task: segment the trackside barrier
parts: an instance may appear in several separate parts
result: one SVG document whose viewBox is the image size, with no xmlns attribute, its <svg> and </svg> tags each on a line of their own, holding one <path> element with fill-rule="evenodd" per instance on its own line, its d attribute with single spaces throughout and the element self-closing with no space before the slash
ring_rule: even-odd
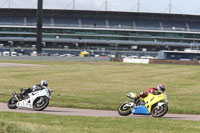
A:
<svg viewBox="0 0 200 133">
<path fill-rule="evenodd" d="M 154 59 L 150 59 L 150 62 L 148 63 L 153 64 L 173 64 L 188 65 L 200 65 L 200 61 L 196 60 L 185 61 L 177 60 L 166 60 Z"/>
<path fill-rule="evenodd" d="M 173 64 L 188 65 L 200 65 L 200 61 L 196 60 L 187 61 L 175 60 L 166 60 L 152 59 L 135 59 L 125 58 L 124 57 L 123 62 L 130 63 L 134 63 L 149 64 Z"/>
<path fill-rule="evenodd" d="M 128 63 L 136 63 L 149 64 L 149 59 L 133 59 L 127 58 L 123 58 L 123 62 Z"/>
<path fill-rule="evenodd" d="M 111 61 L 116 62 L 123 62 L 123 58 L 111 58 Z"/>
</svg>

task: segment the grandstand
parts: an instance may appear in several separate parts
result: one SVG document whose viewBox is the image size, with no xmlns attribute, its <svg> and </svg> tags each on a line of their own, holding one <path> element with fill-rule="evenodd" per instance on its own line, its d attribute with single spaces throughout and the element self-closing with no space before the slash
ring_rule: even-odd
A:
<svg viewBox="0 0 200 133">
<path fill-rule="evenodd" d="M 105 11 L 68 10 L 59 10 L 45 9 L 43 15 L 43 39 L 44 49 L 55 49 L 65 50 L 70 52 L 75 51 L 87 50 L 88 51 L 92 50 L 107 53 L 117 52 L 125 54 L 143 51 L 143 53 L 150 53 L 155 55 L 159 50 L 183 50 L 186 48 L 199 49 L 200 43 L 200 16 L 194 15 L 171 14 L 155 13 L 127 12 Z M 28 49 L 33 47 L 36 42 L 36 9 L 20 9 L 0 8 L 0 42 L 4 47 L 8 48 L 12 47 L 17 49 L 17 47 Z M 0 51 L 4 51 L 2 47 Z"/>
</svg>

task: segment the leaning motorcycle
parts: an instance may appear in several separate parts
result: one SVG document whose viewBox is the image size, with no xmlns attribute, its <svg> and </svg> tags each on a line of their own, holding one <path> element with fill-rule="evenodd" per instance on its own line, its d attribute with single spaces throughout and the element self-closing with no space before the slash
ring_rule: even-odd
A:
<svg viewBox="0 0 200 133">
<path fill-rule="evenodd" d="M 136 93 L 131 93 L 131 92 L 127 94 L 127 98 L 128 97 L 133 100 L 124 102 L 119 106 L 118 111 L 119 115 L 123 116 L 127 116 L 131 114 L 131 113 L 134 114 L 148 115 L 152 115 L 154 117 L 161 117 L 165 115 L 168 111 L 168 102 L 167 95 L 165 93 L 159 92 L 159 93 L 155 95 L 151 93 L 147 96 L 144 98 L 140 98 L 136 101 L 135 102 Z"/>
<path fill-rule="evenodd" d="M 14 90 L 13 95 L 13 97 L 9 99 L 8 104 L 8 108 L 11 109 L 22 108 L 26 108 L 33 109 L 37 111 L 41 111 L 45 109 L 49 104 L 49 100 L 51 99 L 51 92 L 53 92 L 53 90 L 48 89 L 50 88 L 44 87 L 44 89 L 36 91 L 29 93 L 28 94 L 28 95 L 20 97 L 19 97 Z"/>
</svg>

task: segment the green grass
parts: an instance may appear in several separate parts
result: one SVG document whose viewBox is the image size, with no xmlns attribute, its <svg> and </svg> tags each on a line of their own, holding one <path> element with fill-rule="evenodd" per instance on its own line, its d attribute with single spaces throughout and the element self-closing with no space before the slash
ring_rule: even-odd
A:
<svg viewBox="0 0 200 133">
<path fill-rule="evenodd" d="M 0 67 L 0 102 L 7 102 L 10 97 L 13 90 L 19 90 L 19 88 L 25 88 L 40 82 L 43 78 L 49 82 L 49 86 L 54 90 L 50 104 L 52 106 L 57 106 L 81 108 L 103 109 L 116 110 L 120 103 L 128 99 L 125 95 L 130 91 L 135 92 L 139 92 L 145 90 L 149 87 L 156 87 L 157 83 L 162 83 L 166 85 L 167 89 L 166 91 L 169 99 L 169 113 L 187 113 L 200 114 L 200 95 L 200 66 L 196 65 L 173 65 L 151 64 L 147 65 L 141 64 L 131 64 L 111 62 L 68 62 L 46 61 L 0 61 L 1 62 L 30 63 L 28 64 L 40 64 L 45 66 L 33 67 Z"/>
<path fill-rule="evenodd" d="M 7 131 L 7 132 L 20 133 L 24 132 L 43 133 L 47 132 L 50 133 L 104 133 L 102 132 L 109 133 L 130 133 L 134 132 L 141 133 L 180 133 L 178 132 L 185 133 L 199 133 L 200 129 L 200 121 L 194 121 L 176 120 L 160 118 L 132 118 L 128 117 L 122 118 L 111 118 L 89 117 L 67 116 L 61 116 L 41 114 L 32 114 L 12 113 L 8 113 L 0 112 L 0 132 Z"/>
<path fill-rule="evenodd" d="M 20 128 L 18 125 L 4 122 L 1 122 L 1 119 L 0 122 L 0 133 L 20 133 L 31 132 L 25 129 Z"/>
</svg>

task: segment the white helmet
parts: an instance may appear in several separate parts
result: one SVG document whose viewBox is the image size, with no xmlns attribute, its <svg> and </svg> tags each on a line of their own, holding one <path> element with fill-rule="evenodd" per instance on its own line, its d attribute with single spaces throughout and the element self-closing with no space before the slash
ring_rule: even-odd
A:
<svg viewBox="0 0 200 133">
<path fill-rule="evenodd" d="M 48 82 L 46 80 L 42 80 L 40 83 L 41 86 L 46 86 L 47 87 L 48 86 Z"/>
</svg>

